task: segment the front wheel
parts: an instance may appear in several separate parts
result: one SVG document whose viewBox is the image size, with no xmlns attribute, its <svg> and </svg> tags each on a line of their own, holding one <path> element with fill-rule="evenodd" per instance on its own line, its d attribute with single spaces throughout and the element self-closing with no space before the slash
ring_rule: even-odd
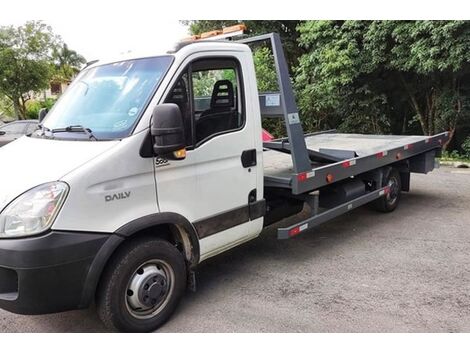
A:
<svg viewBox="0 0 470 352">
<path fill-rule="evenodd" d="M 97 308 L 99 317 L 109 329 L 127 332 L 147 332 L 155 330 L 164 323 L 172 314 L 184 292 L 186 283 L 186 270 L 183 256 L 173 245 L 165 241 L 157 239 L 145 239 L 132 242 L 120 251 L 108 266 L 104 275 L 97 294 Z"/>
<path fill-rule="evenodd" d="M 383 180 L 382 187 L 389 186 L 389 192 L 385 195 L 376 200 L 372 204 L 373 208 L 381 212 L 391 212 L 395 210 L 400 200 L 402 187 L 400 174 L 398 170 L 394 168 L 390 168 L 384 175 Z"/>
</svg>

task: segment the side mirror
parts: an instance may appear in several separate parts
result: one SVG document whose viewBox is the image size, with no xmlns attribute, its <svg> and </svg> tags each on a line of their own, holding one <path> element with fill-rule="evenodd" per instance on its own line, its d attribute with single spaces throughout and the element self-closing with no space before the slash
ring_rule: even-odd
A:
<svg viewBox="0 0 470 352">
<path fill-rule="evenodd" d="M 184 125 L 180 109 L 177 104 L 169 103 L 158 105 L 154 108 L 152 116 L 151 133 L 153 144 L 153 149 L 155 154 L 170 159 L 184 159 L 186 155 L 185 148 Z"/>
<path fill-rule="evenodd" d="M 46 108 L 42 108 L 39 110 L 38 117 L 39 123 L 43 123 L 42 122 L 47 114 L 48 113 L 48 109 Z"/>
</svg>

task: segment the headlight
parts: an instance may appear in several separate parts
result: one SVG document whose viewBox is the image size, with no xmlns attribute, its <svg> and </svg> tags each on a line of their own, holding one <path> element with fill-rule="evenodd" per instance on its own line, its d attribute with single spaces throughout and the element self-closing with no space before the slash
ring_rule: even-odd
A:
<svg viewBox="0 0 470 352">
<path fill-rule="evenodd" d="M 57 215 L 65 199 L 69 189 L 68 185 L 62 182 L 53 182 L 38 186 L 24 193 L 14 200 L 0 213 L 0 237 L 20 237 L 32 235 L 40 233 L 46 230 L 51 226 Z"/>
</svg>

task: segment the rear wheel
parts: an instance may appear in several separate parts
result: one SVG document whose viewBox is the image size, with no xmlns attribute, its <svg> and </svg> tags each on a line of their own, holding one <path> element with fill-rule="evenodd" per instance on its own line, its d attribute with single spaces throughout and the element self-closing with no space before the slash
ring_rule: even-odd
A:
<svg viewBox="0 0 470 352">
<path fill-rule="evenodd" d="M 118 253 L 108 266 L 98 290 L 97 301 L 98 314 L 105 325 L 110 329 L 128 332 L 146 332 L 153 331 L 166 322 L 176 307 L 185 289 L 186 281 L 186 270 L 183 256 L 171 243 L 156 239 L 145 239 L 132 242 Z"/>
<path fill-rule="evenodd" d="M 371 203 L 373 208 L 381 212 L 391 212 L 395 210 L 400 200 L 401 196 L 401 181 L 400 174 L 398 170 L 394 168 L 390 168 L 384 175 L 383 180 L 382 187 L 389 186 L 389 192 L 383 196 Z"/>
</svg>

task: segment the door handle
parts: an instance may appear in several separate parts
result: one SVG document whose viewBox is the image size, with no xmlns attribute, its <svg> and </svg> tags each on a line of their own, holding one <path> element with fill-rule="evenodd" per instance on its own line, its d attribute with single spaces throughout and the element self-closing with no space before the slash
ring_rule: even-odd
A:
<svg viewBox="0 0 470 352">
<path fill-rule="evenodd" d="M 257 156 L 256 149 L 249 149 L 251 150 L 246 150 L 242 152 L 241 159 L 242 166 L 245 168 L 246 168 L 258 165 L 257 164 Z"/>
</svg>

